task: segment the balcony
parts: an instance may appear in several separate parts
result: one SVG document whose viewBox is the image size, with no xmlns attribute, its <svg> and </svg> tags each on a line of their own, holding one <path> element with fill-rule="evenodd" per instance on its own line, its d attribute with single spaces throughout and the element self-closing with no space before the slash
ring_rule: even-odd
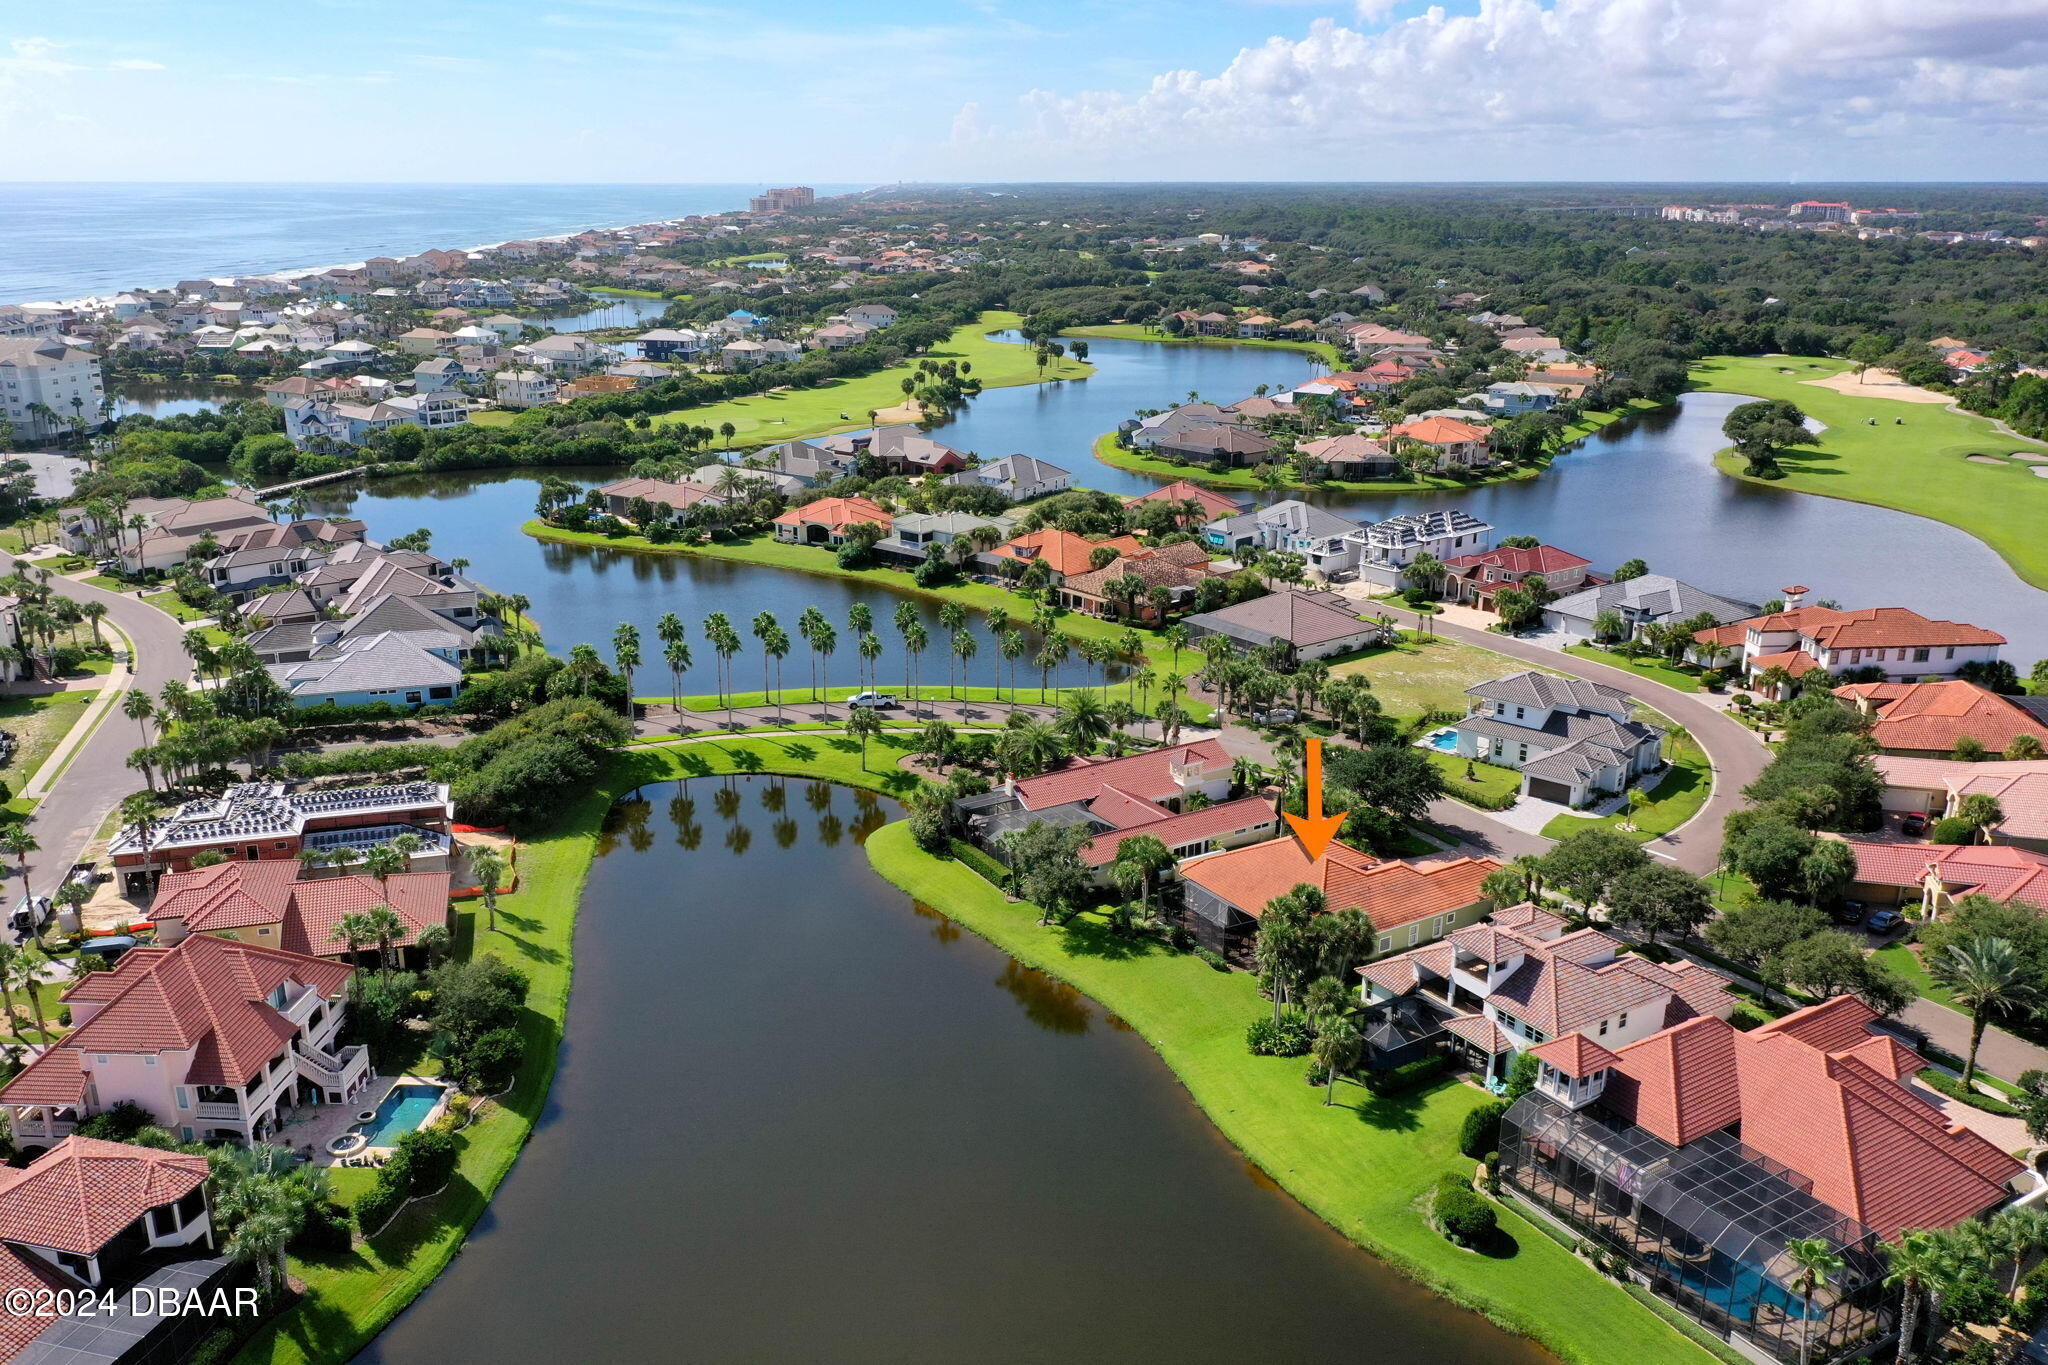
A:
<svg viewBox="0 0 2048 1365">
<path fill-rule="evenodd" d="M 246 1117 L 240 1105 L 236 1103 L 202 1102 L 194 1106 L 192 1112 L 195 1118 L 210 1120 L 222 1120 L 240 1123 L 246 1121 Z"/>
</svg>

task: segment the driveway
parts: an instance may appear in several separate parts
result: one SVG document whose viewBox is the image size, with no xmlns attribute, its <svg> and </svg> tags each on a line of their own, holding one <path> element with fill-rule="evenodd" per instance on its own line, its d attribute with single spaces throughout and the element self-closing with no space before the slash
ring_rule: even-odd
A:
<svg viewBox="0 0 2048 1365">
<path fill-rule="evenodd" d="M 53 787 L 31 814 L 27 829 L 42 847 L 28 859 L 30 885 L 38 895 L 52 892 L 122 797 L 143 787 L 139 774 L 126 767 L 126 758 L 142 742 L 138 727 L 113 710 L 81 745 Z M 190 661 L 183 651 L 184 630 L 177 621 L 131 594 L 111 592 L 66 578 L 52 577 L 51 586 L 62 595 L 80 602 L 100 602 L 107 606 L 107 617 L 134 645 L 133 684 L 154 696 L 171 679 L 190 680 Z M 11 572 L 25 562 L 0 553 L 0 574 Z M 19 884 L 9 887 L 7 903 L 10 910 L 19 893 Z"/>
<path fill-rule="evenodd" d="M 1494 633 L 1439 619 L 1433 623 L 1434 634 L 1493 651 L 1529 664 L 1625 690 L 1685 728 L 1708 759 L 1714 774 L 1712 793 L 1700 812 L 1682 828 L 1646 842 L 1645 849 L 1701 877 L 1711 873 L 1718 865 L 1722 843 L 1721 832 L 1726 817 L 1745 804 L 1740 792 L 1762 772 L 1771 755 L 1756 735 L 1697 694 L 1686 693 L 1638 675 L 1527 640 Z M 1384 610 L 1404 626 L 1415 628 L 1416 615 L 1392 604 L 1374 602 L 1372 607 Z M 1529 837 L 1474 812 L 1468 816 L 1523 839 Z"/>
</svg>

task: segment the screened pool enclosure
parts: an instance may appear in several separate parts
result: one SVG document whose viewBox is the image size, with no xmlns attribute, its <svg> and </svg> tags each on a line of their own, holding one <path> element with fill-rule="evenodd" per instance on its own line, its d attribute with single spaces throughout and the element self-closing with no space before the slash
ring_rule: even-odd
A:
<svg viewBox="0 0 2048 1365">
<path fill-rule="evenodd" d="M 1747 1147 L 1724 1129 L 1678 1147 L 1634 1126 L 1617 1126 L 1594 1112 L 1572 1110 L 1537 1092 L 1517 1100 L 1504 1117 L 1500 1140 L 1501 1175 L 1510 1185 L 1598 1243 L 1619 1252 L 1651 1279 L 1652 1287 L 1722 1333 L 1744 1338 L 1787 1360 L 1798 1359 L 1802 1335 L 1810 1334 L 1812 1360 L 1822 1361 L 1890 1329 L 1889 1307 L 1880 1285 L 1884 1271 L 1875 1233 L 1815 1199 L 1806 1178 Z M 1844 1260 L 1843 1269 L 1807 1303 L 1799 1291 L 1799 1270 L 1786 1253 L 1789 1242 L 1822 1239 Z"/>
</svg>

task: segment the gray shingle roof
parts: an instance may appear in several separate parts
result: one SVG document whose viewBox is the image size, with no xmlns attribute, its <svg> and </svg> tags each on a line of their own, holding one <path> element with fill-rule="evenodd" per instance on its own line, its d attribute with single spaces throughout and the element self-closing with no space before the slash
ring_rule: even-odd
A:
<svg viewBox="0 0 2048 1365">
<path fill-rule="evenodd" d="M 1633 697 L 1621 689 L 1595 682 L 1531 671 L 1520 673 L 1482 683 L 1466 689 L 1467 695 L 1514 704 L 1552 709 L 1613 709 L 1626 714 L 1633 703 Z"/>
<path fill-rule="evenodd" d="M 1706 611 L 1724 623 L 1761 614 L 1758 604 L 1721 597 L 1665 575 L 1646 574 L 1628 581 L 1602 584 L 1555 600 L 1545 610 L 1573 618 L 1590 619 L 1607 609 L 1632 611 L 1657 620 L 1688 619 Z"/>
</svg>

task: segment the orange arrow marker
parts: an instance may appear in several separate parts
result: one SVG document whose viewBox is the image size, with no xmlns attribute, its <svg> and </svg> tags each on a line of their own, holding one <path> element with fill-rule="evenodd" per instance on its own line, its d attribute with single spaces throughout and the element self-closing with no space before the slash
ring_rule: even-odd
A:
<svg viewBox="0 0 2048 1365">
<path fill-rule="evenodd" d="M 1288 813 L 1286 817 L 1308 857 L 1313 861 L 1320 859 L 1340 828 L 1349 812 L 1341 812 L 1325 817 L 1323 811 L 1321 738 L 1312 736 L 1306 742 L 1307 816 L 1298 816 Z"/>
</svg>

